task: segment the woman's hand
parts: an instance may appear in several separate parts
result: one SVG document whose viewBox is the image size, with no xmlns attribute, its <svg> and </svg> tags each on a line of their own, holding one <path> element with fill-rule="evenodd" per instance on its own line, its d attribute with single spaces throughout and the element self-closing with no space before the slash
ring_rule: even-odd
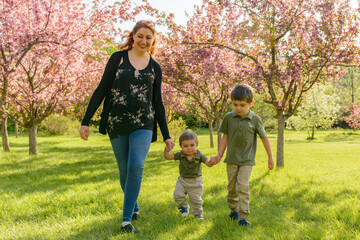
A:
<svg viewBox="0 0 360 240">
<path fill-rule="evenodd" d="M 89 132 L 89 127 L 87 126 L 81 126 L 79 130 L 80 136 L 82 139 L 87 140 L 88 140 Z"/>
<path fill-rule="evenodd" d="M 166 141 L 165 139 L 165 143 L 166 145 L 165 150 L 169 152 L 174 148 L 175 144 L 172 139 L 167 139 Z"/>
</svg>

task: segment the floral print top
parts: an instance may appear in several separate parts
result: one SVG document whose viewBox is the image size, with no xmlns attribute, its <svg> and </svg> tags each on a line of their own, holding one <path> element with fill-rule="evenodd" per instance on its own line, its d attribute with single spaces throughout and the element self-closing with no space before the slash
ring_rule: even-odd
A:
<svg viewBox="0 0 360 240">
<path fill-rule="evenodd" d="M 87 125 L 103 99 L 105 98 L 104 107 L 102 115 L 102 120 L 106 126 L 106 130 L 111 140 L 120 136 L 129 134 L 137 129 L 149 129 L 155 132 L 154 128 L 156 121 L 159 123 L 161 131 L 165 140 L 170 138 L 167 127 L 165 109 L 162 101 L 161 88 L 161 69 L 157 62 L 151 57 L 149 63 L 144 69 L 138 70 L 133 67 L 130 63 L 127 50 L 113 54 L 110 58 L 101 81 L 98 87 L 95 91 L 91 99 L 87 110 L 83 120 L 82 125 Z"/>
</svg>

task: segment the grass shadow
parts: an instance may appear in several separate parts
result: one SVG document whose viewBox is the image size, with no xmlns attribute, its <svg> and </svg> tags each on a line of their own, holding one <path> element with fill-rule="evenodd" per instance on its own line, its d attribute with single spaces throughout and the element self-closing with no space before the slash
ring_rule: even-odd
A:
<svg viewBox="0 0 360 240">
<path fill-rule="evenodd" d="M 324 141 L 327 142 L 337 142 L 352 141 L 359 140 L 359 134 L 357 133 L 350 133 L 352 132 L 347 133 L 343 132 L 345 133 L 330 133 L 324 136 Z"/>
<path fill-rule="evenodd" d="M 95 183 L 110 179 L 118 179 L 118 170 L 115 158 L 112 153 L 105 147 L 102 148 L 98 147 L 97 151 L 92 151 L 91 154 L 83 154 L 90 150 L 87 148 L 77 148 L 76 152 L 69 148 L 64 147 L 60 148 L 50 148 L 39 156 L 31 156 L 15 161 L 2 164 L 2 168 L 7 170 L 0 174 L 1 178 L 5 180 L 1 184 L 3 191 L 15 193 L 19 195 L 41 191 L 45 192 L 50 191 L 62 192 L 66 191 L 73 186 L 84 184 L 91 182 Z M 67 159 L 53 163 L 52 159 L 56 158 L 57 153 L 63 155 Z M 17 170 L 22 169 L 21 172 Z M 23 184 L 25 182 L 28 184 Z"/>
</svg>

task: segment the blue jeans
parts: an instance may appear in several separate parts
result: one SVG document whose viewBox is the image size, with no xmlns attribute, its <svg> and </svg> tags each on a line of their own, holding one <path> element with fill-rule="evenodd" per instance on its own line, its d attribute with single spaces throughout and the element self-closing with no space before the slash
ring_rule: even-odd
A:
<svg viewBox="0 0 360 240">
<path fill-rule="evenodd" d="M 132 217 L 133 212 L 138 212 L 139 208 L 137 203 L 137 199 L 139 195 L 142 180 L 143 168 L 145 160 L 149 151 L 152 138 L 153 131 L 146 129 L 138 129 L 129 134 L 111 140 L 111 144 L 117 161 L 120 175 L 120 184 L 124 194 L 123 217 L 123 221 L 130 222 Z"/>
</svg>

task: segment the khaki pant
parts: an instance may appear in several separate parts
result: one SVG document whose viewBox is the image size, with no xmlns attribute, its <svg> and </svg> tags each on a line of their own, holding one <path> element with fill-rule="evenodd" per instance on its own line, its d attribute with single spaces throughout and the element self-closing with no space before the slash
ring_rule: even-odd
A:
<svg viewBox="0 0 360 240">
<path fill-rule="evenodd" d="M 202 206 L 203 202 L 202 198 L 203 188 L 203 182 L 202 177 L 192 178 L 184 178 L 180 175 L 177 180 L 174 192 L 174 199 L 176 202 L 178 207 L 185 207 L 189 206 L 186 200 L 186 195 L 188 195 L 189 199 L 190 205 L 192 208 L 192 212 L 194 215 L 197 214 L 202 214 L 203 210 Z"/>
<path fill-rule="evenodd" d="M 228 184 L 227 186 L 228 190 L 228 194 L 227 199 L 229 208 L 233 211 L 239 211 L 239 217 L 245 219 L 246 219 L 250 213 L 249 205 L 250 201 L 250 196 L 249 181 L 252 169 L 252 165 L 241 165 L 227 164 L 227 168 Z"/>
</svg>

